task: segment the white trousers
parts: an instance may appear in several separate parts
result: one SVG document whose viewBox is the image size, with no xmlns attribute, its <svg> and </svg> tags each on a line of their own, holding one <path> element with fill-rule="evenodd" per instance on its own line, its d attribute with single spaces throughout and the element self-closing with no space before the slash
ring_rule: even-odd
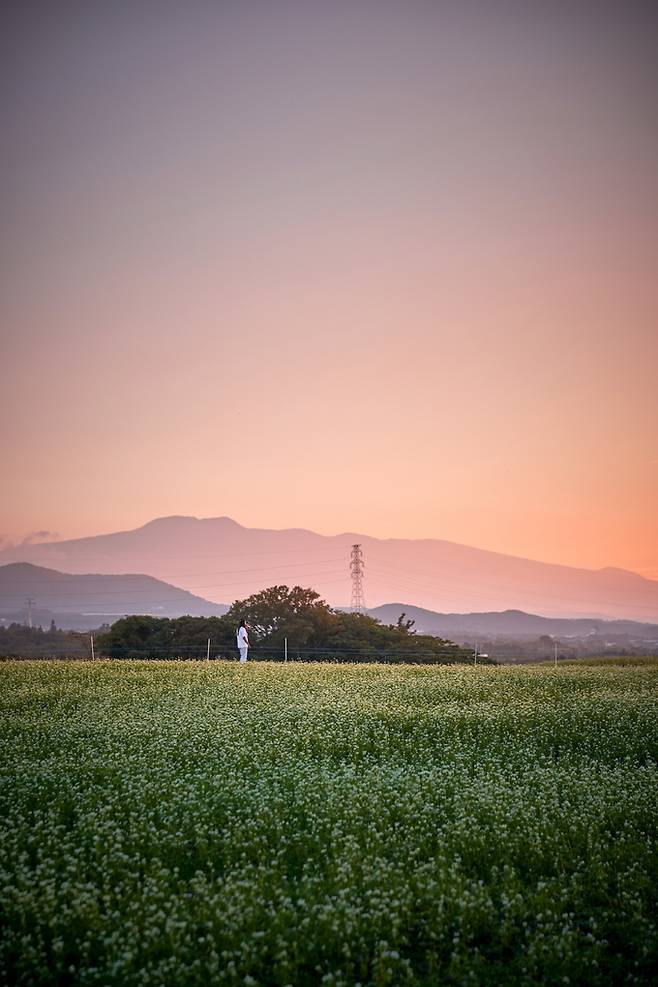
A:
<svg viewBox="0 0 658 987">
<path fill-rule="evenodd" d="M 247 661 L 247 657 L 248 647 L 244 646 L 246 647 L 241 647 L 239 648 L 240 656 L 240 662 L 242 663 Z"/>
</svg>

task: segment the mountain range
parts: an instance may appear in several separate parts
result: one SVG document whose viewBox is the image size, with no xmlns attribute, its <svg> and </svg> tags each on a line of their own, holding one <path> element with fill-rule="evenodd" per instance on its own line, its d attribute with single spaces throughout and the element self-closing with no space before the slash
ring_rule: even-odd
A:
<svg viewBox="0 0 658 987">
<path fill-rule="evenodd" d="M 244 527 L 228 517 L 206 518 L 176 516 L 153 520 L 137 529 L 65 541 L 26 544 L 0 551 L 0 563 L 27 562 L 72 574 L 91 573 L 148 575 L 211 601 L 234 601 L 275 583 L 312 586 L 334 607 L 350 605 L 349 555 L 351 544 L 360 543 L 365 561 L 365 596 L 368 607 L 376 607 L 400 598 L 412 599 L 418 608 L 449 613 L 520 610 L 547 617 L 615 618 L 649 622 L 658 621 L 658 582 L 616 567 L 593 570 L 524 559 L 436 539 L 381 539 L 351 532 L 328 537 L 305 529 L 276 530 Z"/>
<path fill-rule="evenodd" d="M 408 620 L 414 620 L 414 631 L 448 638 L 460 643 L 475 637 L 495 639 L 499 638 L 525 640 L 546 635 L 562 639 L 569 638 L 581 639 L 596 636 L 633 638 L 658 644 L 658 623 L 646 623 L 630 620 L 606 620 L 591 618 L 551 618 L 516 610 L 476 613 L 439 613 L 406 604 L 391 603 L 373 609 L 368 612 L 385 624 L 395 623 L 403 613 Z"/>
<path fill-rule="evenodd" d="M 94 574 L 72 575 L 26 563 L 14 563 L 0 567 L 0 617 L 7 621 L 24 622 L 29 612 L 35 626 L 47 626 L 53 618 L 57 625 L 69 629 L 88 629 L 112 622 L 125 615 L 145 613 L 166 617 L 175 617 L 185 613 L 194 616 L 219 616 L 227 611 L 228 607 L 212 603 L 186 591 L 146 575 L 104 575 Z M 28 609 L 27 600 L 33 601 Z"/>
<path fill-rule="evenodd" d="M 0 567 L 0 623 L 24 622 L 28 614 L 27 599 L 34 601 L 29 611 L 34 625 L 48 627 L 51 620 L 64 629 L 89 630 L 129 614 L 145 613 L 157 616 L 175 617 L 187 614 L 194 616 L 221 616 L 228 608 L 225 604 L 212 603 L 179 588 L 145 575 L 130 575 L 67 574 L 28 563 L 11 563 Z M 562 639 L 611 638 L 626 643 L 630 640 L 658 644 L 658 625 L 627 620 L 600 620 L 588 618 L 549 618 L 516 610 L 482 613 L 439 613 L 406 603 L 392 603 L 368 610 L 369 614 L 387 624 L 395 624 L 401 614 L 414 621 L 416 631 L 446 637 L 459 643 L 481 639 L 529 640 L 546 634 Z"/>
</svg>

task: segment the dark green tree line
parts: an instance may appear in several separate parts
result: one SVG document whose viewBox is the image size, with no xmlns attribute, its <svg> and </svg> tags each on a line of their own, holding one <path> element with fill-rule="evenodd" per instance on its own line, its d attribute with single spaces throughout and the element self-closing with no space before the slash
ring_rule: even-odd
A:
<svg viewBox="0 0 658 987">
<path fill-rule="evenodd" d="M 199 658 L 206 655 L 207 640 L 211 640 L 211 658 L 236 655 L 235 635 L 238 622 L 244 618 L 249 626 L 251 660 L 283 658 L 286 639 L 289 659 L 363 661 L 462 662 L 471 660 L 471 653 L 442 638 L 418 634 L 413 629 L 413 623 L 402 614 L 395 625 L 385 625 L 368 615 L 334 610 L 312 589 L 300 587 L 274 586 L 249 597 L 235 602 L 225 616 L 208 618 L 190 617 L 171 619 L 143 616 L 130 616 L 117 621 L 106 634 L 99 636 L 97 646 L 99 654 L 114 656 Z"/>
</svg>

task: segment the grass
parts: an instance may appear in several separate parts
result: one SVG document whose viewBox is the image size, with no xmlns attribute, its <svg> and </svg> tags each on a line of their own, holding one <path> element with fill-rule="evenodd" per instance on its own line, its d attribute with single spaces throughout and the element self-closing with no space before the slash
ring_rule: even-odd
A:
<svg viewBox="0 0 658 987">
<path fill-rule="evenodd" d="M 643 660 L 526 667 L 441 667 L 195 662 L 3 662 L 0 798 L 0 979 L 24 985 L 260 985 L 650 984 L 658 973 L 655 903 L 658 897 L 656 826 L 658 811 L 658 661 Z"/>
</svg>

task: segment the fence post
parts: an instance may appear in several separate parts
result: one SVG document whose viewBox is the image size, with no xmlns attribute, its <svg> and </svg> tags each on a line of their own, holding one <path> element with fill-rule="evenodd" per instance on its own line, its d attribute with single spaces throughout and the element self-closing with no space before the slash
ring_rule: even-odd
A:
<svg viewBox="0 0 658 987">
<path fill-rule="evenodd" d="M 286 663 L 288 658 L 288 644 L 287 637 L 285 637 L 284 640 L 284 663 Z"/>
<path fill-rule="evenodd" d="M 211 638 L 208 638 L 207 645 L 207 659 L 209 662 L 210 658 L 210 654 Z"/>
<path fill-rule="evenodd" d="M 91 651 L 91 656 L 92 660 L 95 660 L 94 645 L 94 640 L 92 635 L 90 635 Z"/>
</svg>

